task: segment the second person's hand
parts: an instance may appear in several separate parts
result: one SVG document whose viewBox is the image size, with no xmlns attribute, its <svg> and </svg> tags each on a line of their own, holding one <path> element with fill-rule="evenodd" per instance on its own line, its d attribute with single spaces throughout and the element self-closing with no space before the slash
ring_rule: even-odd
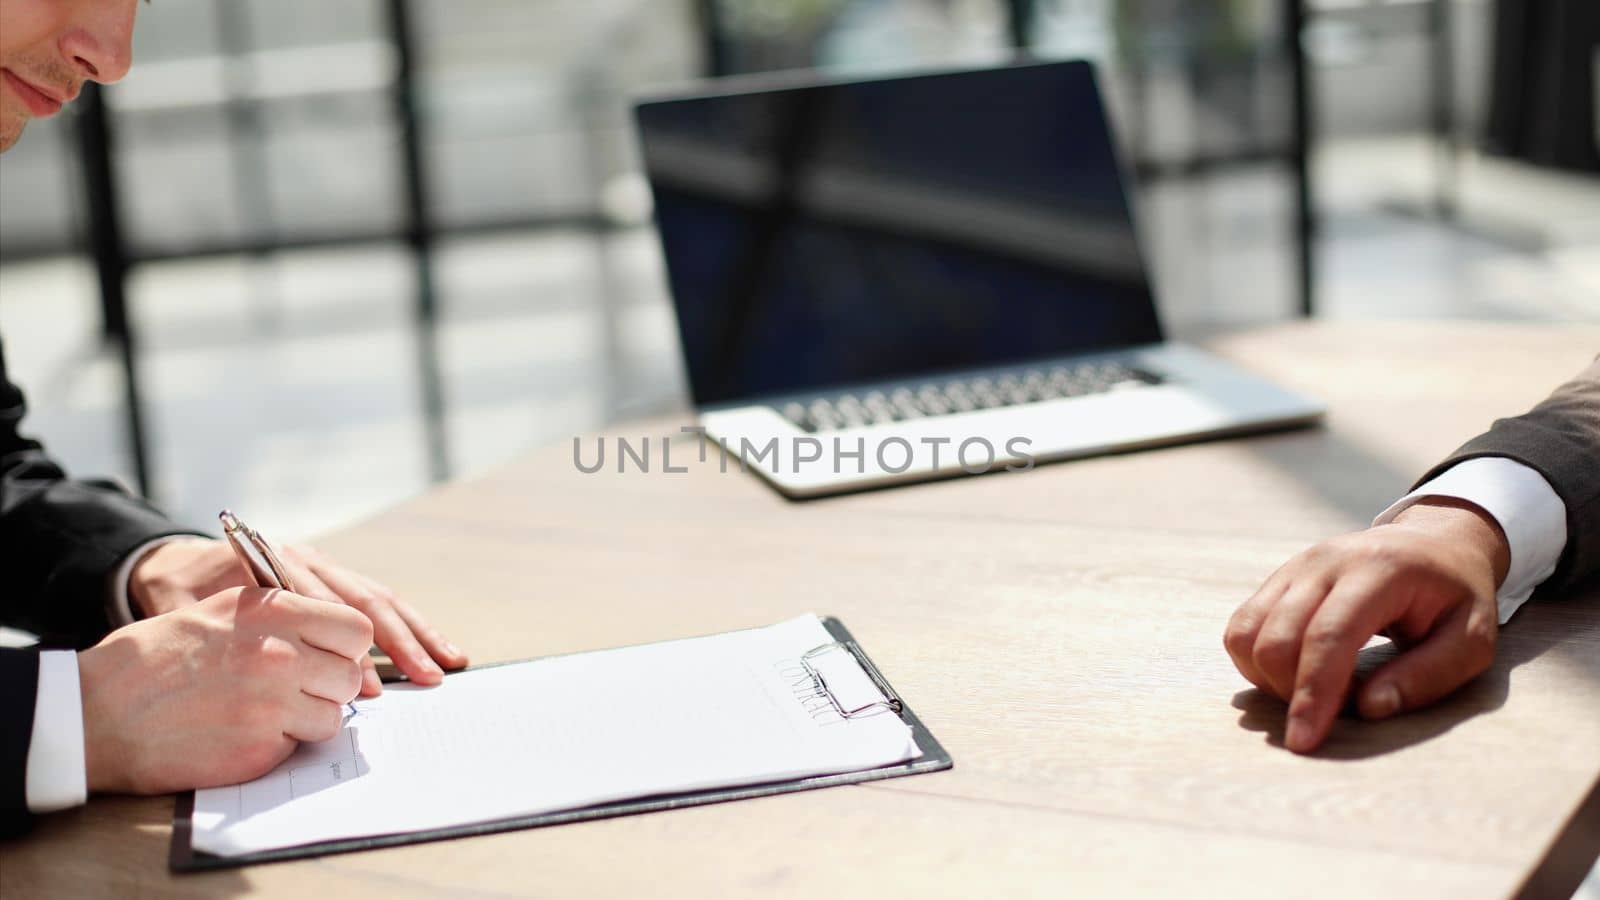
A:
<svg viewBox="0 0 1600 900">
<path fill-rule="evenodd" d="M 1497 523 L 1477 506 L 1448 498 L 1428 498 L 1405 510 L 1391 523 L 1322 542 L 1285 563 L 1231 616 L 1223 643 L 1239 671 L 1255 685 L 1289 703 L 1284 743 L 1289 750 L 1307 754 L 1322 744 L 1353 690 L 1357 711 L 1366 719 L 1380 719 L 1435 703 L 1485 671 L 1494 660 L 1498 623 L 1495 593 L 1509 566 L 1509 546 Z M 1357 656 L 1368 640 L 1379 632 L 1391 636 L 1402 652 L 1358 685 L 1355 678 Z"/>
</svg>

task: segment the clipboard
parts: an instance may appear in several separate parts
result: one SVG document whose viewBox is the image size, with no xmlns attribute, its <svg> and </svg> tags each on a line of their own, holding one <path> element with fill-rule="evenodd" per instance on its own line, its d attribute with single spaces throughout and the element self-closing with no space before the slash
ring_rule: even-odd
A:
<svg viewBox="0 0 1600 900">
<path fill-rule="evenodd" d="M 838 618 L 825 617 L 820 620 L 834 641 L 807 652 L 800 660 L 837 712 L 846 718 L 859 715 L 888 713 L 898 715 L 910 728 L 922 756 L 908 761 L 871 769 L 751 785 L 641 797 L 554 812 L 506 818 L 421 831 L 313 843 L 229 857 L 218 856 L 194 849 L 191 840 L 195 796 L 192 790 L 176 798 L 168 868 L 175 873 L 196 872 L 467 837 L 620 816 L 642 814 L 934 772 L 953 768 L 953 759 L 889 683 Z M 824 653 L 850 652 L 886 698 L 857 708 L 844 708 L 810 661 Z M 471 669 L 514 664 L 525 660 L 475 667 Z"/>
</svg>

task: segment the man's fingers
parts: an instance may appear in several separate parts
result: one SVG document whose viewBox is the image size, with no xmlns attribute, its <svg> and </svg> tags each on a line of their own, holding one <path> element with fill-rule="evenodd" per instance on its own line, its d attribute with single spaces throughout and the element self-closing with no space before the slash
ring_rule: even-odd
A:
<svg viewBox="0 0 1600 900">
<path fill-rule="evenodd" d="M 398 614 L 389 600 L 377 595 L 356 575 L 335 565 L 318 564 L 318 575 L 348 604 L 364 613 L 371 621 L 378 646 L 386 652 L 400 670 L 411 680 L 423 684 L 437 684 L 442 678 L 442 671 L 412 633 L 410 625 Z"/>
<path fill-rule="evenodd" d="M 1259 627 L 1259 623 L 1242 625 L 1236 632 L 1231 625 L 1225 633 L 1224 643 L 1229 655 L 1239 672 L 1259 689 L 1270 693 L 1272 689 L 1270 683 L 1255 665 L 1249 649 L 1253 644 L 1255 632 Z"/>
<path fill-rule="evenodd" d="M 1225 647 L 1240 673 L 1262 690 L 1272 692 L 1272 685 L 1254 662 L 1253 649 L 1259 633 L 1272 607 L 1278 600 L 1287 584 L 1286 566 L 1280 568 L 1249 598 L 1231 616 L 1224 635 Z"/>
<path fill-rule="evenodd" d="M 1367 640 L 1395 618 L 1389 603 L 1384 602 L 1384 582 L 1374 579 L 1345 577 L 1336 584 L 1306 626 L 1288 716 L 1285 744 L 1292 752 L 1307 753 L 1317 748 L 1326 737 L 1347 695 L 1360 650 Z"/>
<path fill-rule="evenodd" d="M 1473 604 L 1464 603 L 1457 606 L 1426 639 L 1375 671 L 1361 690 L 1357 707 L 1365 719 L 1383 719 L 1400 712 L 1425 707 L 1444 698 L 1488 669 L 1494 659 L 1497 629 L 1493 614 Z"/>
<path fill-rule="evenodd" d="M 357 660 L 366 655 L 373 641 L 374 625 L 362 612 L 340 603 L 309 599 L 302 601 L 297 610 L 299 614 L 297 626 L 299 637 L 307 644 L 350 660 Z"/>
<path fill-rule="evenodd" d="M 376 629 L 378 645 L 387 652 L 390 658 L 410 680 L 423 684 L 437 684 L 442 678 L 443 672 L 413 635 L 408 625 L 388 603 L 380 603 L 369 609 Z"/>
<path fill-rule="evenodd" d="M 468 664 L 468 656 L 449 641 L 419 613 L 406 602 L 391 596 L 390 603 L 403 620 L 408 624 L 412 632 L 435 661 L 445 668 L 454 669 L 462 668 Z"/>
<path fill-rule="evenodd" d="M 343 704 L 302 693 L 291 704 L 288 719 L 282 732 L 295 740 L 306 742 L 318 742 L 330 739 L 338 733 L 342 724 L 345 710 Z"/>
<path fill-rule="evenodd" d="M 1321 577 L 1313 576 L 1289 586 L 1282 597 L 1270 610 L 1259 632 L 1251 652 L 1256 666 L 1271 685 L 1271 691 L 1285 701 L 1289 700 L 1295 685 L 1297 666 L 1300 658 L 1302 641 L 1308 624 L 1327 596 L 1332 583 Z"/>
<path fill-rule="evenodd" d="M 307 694 L 341 704 L 353 699 L 362 687 L 362 666 L 352 659 L 314 648 L 305 646 L 301 655 L 300 689 Z"/>
<path fill-rule="evenodd" d="M 361 675 L 361 682 L 360 697 L 373 697 L 382 693 L 382 686 L 381 679 L 376 669 L 376 665 L 370 654 L 364 654 L 360 659 Z"/>
<path fill-rule="evenodd" d="M 303 551 L 293 551 L 285 557 L 294 561 L 286 563 L 290 568 L 290 576 L 299 594 L 322 601 L 346 605 L 336 590 L 325 581 L 312 569 L 301 563 L 299 557 L 303 555 Z M 381 680 L 377 673 L 375 664 L 367 654 L 362 653 L 361 664 L 364 671 L 361 692 L 362 696 L 375 696 L 381 693 Z"/>
<path fill-rule="evenodd" d="M 315 599 L 334 602 L 341 602 L 338 593 L 322 579 L 310 568 L 297 562 L 285 562 L 289 570 L 289 577 L 294 586 L 294 592 Z"/>
<path fill-rule="evenodd" d="M 295 556 L 305 562 L 317 584 L 324 587 L 329 599 L 336 599 L 363 612 L 373 623 L 376 642 L 411 680 L 426 684 L 436 683 L 442 676 L 441 666 L 457 669 L 467 664 L 467 656 L 447 640 L 409 605 L 395 597 L 390 590 L 367 577 L 338 565 L 311 547 L 298 547 L 293 551 Z M 374 667 L 364 679 L 363 694 L 370 696 L 382 691 Z"/>
<path fill-rule="evenodd" d="M 308 565 L 308 561 L 320 559 L 320 554 L 308 547 L 297 546 L 287 548 L 288 552 L 283 555 L 290 567 L 290 576 L 300 593 L 320 600 L 347 605 L 339 593 Z M 374 662 L 368 654 L 364 653 L 360 657 L 361 673 L 360 696 L 370 697 L 382 694 L 382 683 Z"/>
</svg>

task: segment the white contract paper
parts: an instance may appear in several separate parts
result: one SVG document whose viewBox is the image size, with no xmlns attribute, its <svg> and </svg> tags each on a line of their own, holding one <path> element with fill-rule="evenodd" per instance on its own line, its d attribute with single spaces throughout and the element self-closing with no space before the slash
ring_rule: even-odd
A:
<svg viewBox="0 0 1600 900">
<path fill-rule="evenodd" d="M 303 746 L 270 773 L 244 784 L 196 791 L 192 841 L 194 849 L 225 856 L 334 840 L 421 831 L 578 808 L 618 800 L 878 768 L 921 756 L 908 726 L 892 712 L 842 719 L 800 664 L 801 654 L 834 640 L 814 614 L 765 628 L 490 667 L 447 676 L 441 686 L 388 685 L 379 697 L 357 701 L 336 738 Z M 848 653 L 827 653 L 812 661 L 847 710 L 883 696 Z"/>
</svg>

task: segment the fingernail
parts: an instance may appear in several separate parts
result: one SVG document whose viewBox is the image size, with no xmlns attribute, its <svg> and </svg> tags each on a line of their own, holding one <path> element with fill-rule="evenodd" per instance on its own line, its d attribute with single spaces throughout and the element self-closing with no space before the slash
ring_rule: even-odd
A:
<svg viewBox="0 0 1600 900">
<path fill-rule="evenodd" d="M 443 646 L 446 653 L 454 657 L 460 657 L 464 655 L 453 643 L 446 641 Z"/>
<path fill-rule="evenodd" d="M 1312 739 L 1311 723 L 1303 718 L 1296 716 L 1291 716 L 1288 721 L 1285 739 L 1285 746 L 1293 752 L 1301 752 L 1309 749 Z"/>
<path fill-rule="evenodd" d="M 1393 715 L 1400 710 L 1401 698 L 1397 687 L 1392 683 L 1387 683 L 1373 689 L 1366 694 L 1366 701 L 1362 709 L 1363 716 L 1370 719 L 1382 719 Z"/>
</svg>

